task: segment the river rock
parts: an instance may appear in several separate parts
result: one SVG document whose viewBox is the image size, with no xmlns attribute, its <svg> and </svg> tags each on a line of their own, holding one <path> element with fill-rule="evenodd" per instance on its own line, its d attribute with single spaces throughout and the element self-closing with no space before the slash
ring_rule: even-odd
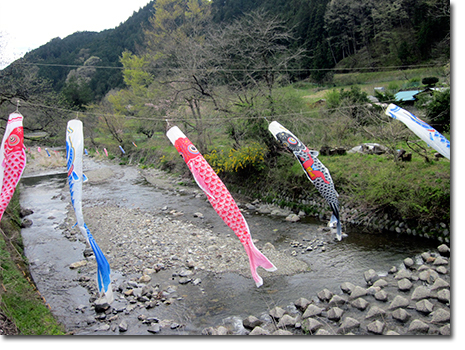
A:
<svg viewBox="0 0 465 350">
<path fill-rule="evenodd" d="M 291 222 L 296 222 L 300 220 L 301 219 L 300 216 L 299 216 L 295 214 L 292 214 L 288 215 L 285 219 L 286 221 Z"/>
<path fill-rule="evenodd" d="M 409 304 L 409 300 L 404 297 L 397 295 L 391 303 L 389 307 L 387 308 L 390 310 L 394 310 L 394 309 L 407 307 Z"/>
<path fill-rule="evenodd" d="M 450 320 L 450 311 L 448 311 L 442 308 L 435 310 L 432 314 L 433 316 L 431 322 L 434 323 L 442 323 L 449 322 Z"/>
<path fill-rule="evenodd" d="M 313 304 L 310 304 L 307 308 L 302 316 L 302 318 L 306 318 L 316 316 L 320 316 L 322 313 L 324 309 L 322 308 L 320 308 Z"/>
<path fill-rule="evenodd" d="M 345 317 L 336 333 L 345 333 L 357 328 L 360 326 L 360 322 L 357 320 L 351 317 Z"/>
<path fill-rule="evenodd" d="M 440 278 L 437 278 L 433 285 L 432 284 L 431 290 L 436 290 L 444 288 L 448 288 L 450 287 L 449 283 Z"/>
<path fill-rule="evenodd" d="M 411 281 L 409 279 L 405 278 L 404 278 L 398 281 L 398 289 L 402 291 L 407 291 L 411 289 L 413 285 Z"/>
<path fill-rule="evenodd" d="M 273 336 L 291 335 L 295 335 L 293 333 L 287 330 L 279 329 L 272 333 Z"/>
<path fill-rule="evenodd" d="M 420 320 L 417 319 L 413 320 L 409 326 L 408 331 L 408 332 L 417 333 L 427 333 L 429 330 L 429 326 L 421 320 Z"/>
<path fill-rule="evenodd" d="M 254 316 L 251 315 L 249 316 L 243 320 L 243 325 L 245 328 L 254 329 L 254 328 L 263 324 L 263 321 Z"/>
<path fill-rule="evenodd" d="M 340 287 L 343 292 L 349 294 L 350 294 L 355 287 L 356 286 L 352 283 L 348 282 L 343 282 Z"/>
<path fill-rule="evenodd" d="M 388 284 L 389 283 L 385 281 L 387 280 L 381 279 L 377 280 L 374 284 L 373 282 L 373 287 L 377 287 L 382 288 L 386 287 Z"/>
<path fill-rule="evenodd" d="M 394 278 L 397 280 L 400 280 L 405 278 L 410 279 L 412 278 L 412 272 L 408 270 L 404 269 L 401 269 L 395 276 Z"/>
<path fill-rule="evenodd" d="M 437 257 L 433 263 L 434 266 L 441 265 L 447 265 L 449 263 L 447 259 L 448 258 L 445 258 L 440 256 L 438 257 Z"/>
<path fill-rule="evenodd" d="M 370 269 L 364 273 L 364 278 L 368 285 L 371 285 L 379 279 L 379 277 L 375 270 L 371 269 Z"/>
<path fill-rule="evenodd" d="M 248 334 L 251 335 L 270 335 L 270 332 L 268 330 L 261 328 L 263 327 L 257 326 Z"/>
<path fill-rule="evenodd" d="M 275 307 L 269 311 L 269 315 L 275 319 L 278 320 L 282 317 L 283 317 L 286 312 L 285 310 L 278 306 L 276 307 Z"/>
<path fill-rule="evenodd" d="M 294 305 L 301 311 L 307 310 L 306 309 L 311 302 L 307 299 L 302 297 L 296 301 L 295 300 Z"/>
<path fill-rule="evenodd" d="M 337 295 L 333 295 L 333 296 L 329 302 L 329 304 L 327 304 L 331 307 L 333 306 L 337 306 L 344 305 L 347 301 L 346 299 L 336 294 Z"/>
<path fill-rule="evenodd" d="M 118 328 L 120 332 L 126 332 L 128 330 L 128 326 L 127 322 L 123 320 L 119 323 Z"/>
<path fill-rule="evenodd" d="M 450 291 L 447 289 L 442 289 L 437 293 L 437 297 L 440 302 L 446 303 L 450 303 Z"/>
<path fill-rule="evenodd" d="M 397 320 L 404 323 L 410 318 L 410 314 L 404 309 L 402 308 L 398 308 L 392 312 L 392 317 Z"/>
<path fill-rule="evenodd" d="M 332 297 L 334 294 L 330 291 L 328 289 L 324 289 L 317 294 L 318 298 L 322 301 L 329 301 Z"/>
<path fill-rule="evenodd" d="M 411 296 L 411 299 L 414 300 L 419 300 L 424 299 L 429 297 L 431 293 L 429 289 L 426 287 L 422 285 L 421 285 L 417 287 L 416 287 L 413 292 Z"/>
<path fill-rule="evenodd" d="M 160 332 L 161 328 L 159 324 L 157 323 L 153 324 L 147 329 L 147 332 L 155 334 Z"/>
<path fill-rule="evenodd" d="M 427 268 L 429 269 L 423 270 L 418 274 L 419 279 L 428 283 L 431 284 L 439 277 L 438 273 L 434 270 Z"/>
<path fill-rule="evenodd" d="M 376 300 L 384 302 L 388 300 L 388 295 L 384 290 L 380 290 L 374 294 L 374 296 Z"/>
<path fill-rule="evenodd" d="M 302 323 L 302 327 L 303 329 L 311 334 L 314 334 L 319 328 L 323 327 L 323 324 L 317 320 L 313 318 L 306 318 Z"/>
<path fill-rule="evenodd" d="M 439 253 L 444 256 L 447 256 L 447 258 L 450 254 L 450 249 L 446 244 L 442 244 L 437 248 Z"/>
<path fill-rule="evenodd" d="M 414 260 L 411 258 L 407 258 L 403 260 L 403 262 L 405 266 L 405 267 L 409 268 L 413 268 L 414 264 Z"/>
<path fill-rule="evenodd" d="M 376 318 L 384 318 L 386 311 L 379 307 L 375 305 L 371 307 L 366 314 L 365 318 L 367 319 Z"/>
<path fill-rule="evenodd" d="M 338 307 L 334 307 L 330 309 L 329 308 L 327 316 L 328 318 L 328 319 L 332 320 L 337 321 L 341 318 L 344 312 L 344 310 L 343 310 Z"/>
<path fill-rule="evenodd" d="M 355 300 L 354 300 L 349 304 L 352 306 L 362 311 L 366 309 L 366 308 L 369 304 L 366 300 L 360 297 Z"/>
<path fill-rule="evenodd" d="M 367 331 L 368 331 L 375 334 L 382 334 L 385 327 L 385 323 L 378 320 L 375 320 L 367 325 Z"/>
<path fill-rule="evenodd" d="M 279 328 L 294 327 L 296 323 L 296 318 L 291 316 L 287 314 L 284 314 L 280 319 L 277 326 Z"/>
<path fill-rule="evenodd" d="M 423 299 L 416 303 L 415 306 L 417 311 L 427 314 L 431 313 L 433 310 L 434 305 L 429 301 L 427 299 Z"/>
<path fill-rule="evenodd" d="M 82 261 L 75 262 L 70 264 L 69 267 L 71 269 L 77 269 L 79 268 L 87 265 L 87 261 L 86 260 L 82 260 Z"/>
<path fill-rule="evenodd" d="M 356 299 L 363 296 L 367 295 L 367 293 L 366 289 L 359 286 L 356 286 L 352 291 L 350 295 L 351 300 L 352 299 Z"/>
</svg>

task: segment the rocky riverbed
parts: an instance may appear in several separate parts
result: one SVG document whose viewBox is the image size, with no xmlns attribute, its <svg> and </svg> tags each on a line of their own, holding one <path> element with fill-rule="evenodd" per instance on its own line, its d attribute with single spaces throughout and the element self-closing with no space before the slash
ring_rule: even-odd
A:
<svg viewBox="0 0 465 350">
<path fill-rule="evenodd" d="M 99 303 L 96 297 L 95 273 L 96 264 L 90 249 L 84 250 L 82 259 L 69 264 L 69 269 L 76 271 L 75 282 L 87 289 L 92 296 L 87 304 L 75 305 L 74 313 L 85 315 L 69 329 L 76 334 L 192 334 L 187 325 L 195 318 L 208 318 L 209 310 L 216 307 L 217 299 L 211 298 L 206 309 L 195 310 L 179 308 L 187 299 L 207 297 L 207 287 L 211 280 L 233 273 L 243 276 L 251 283 L 248 259 L 241 244 L 233 232 L 221 234 L 204 219 L 205 213 L 198 211 L 188 216 L 172 203 L 146 210 L 122 201 L 84 199 L 84 217 L 89 228 L 116 272 L 114 287 L 115 301 L 110 305 Z M 398 334 L 402 335 L 425 334 L 450 335 L 450 253 L 447 245 L 441 245 L 437 250 L 427 251 L 415 259 L 406 258 L 401 266 L 386 267 L 387 274 L 381 275 L 369 269 L 364 273 L 364 285 L 347 281 L 334 290 L 323 289 L 315 295 L 303 295 L 292 303 L 275 306 L 244 318 L 233 314 L 205 328 L 196 334 L 215 335 L 245 335 L 278 334 L 287 335 Z M 309 270 L 309 266 L 298 257 L 300 251 L 317 250 L 323 253 L 326 245 L 332 243 L 331 231 L 322 225 L 319 238 L 304 243 L 290 242 L 290 249 L 278 250 L 270 242 L 257 240 L 255 244 L 279 269 L 271 274 L 260 268 L 259 273 L 266 281 L 267 276 L 288 275 Z M 173 198 L 181 196 L 204 199 L 204 194 L 194 186 L 179 186 L 180 179 L 154 169 L 141 170 L 126 166 L 126 172 L 136 172 L 155 188 L 169 192 Z M 102 165 L 86 172 L 90 186 L 97 186 L 125 176 L 110 162 L 99 160 Z M 275 207 L 256 202 L 240 205 L 244 211 L 280 216 L 297 221 L 296 215 Z M 59 227 L 70 241 L 85 241 L 74 225 L 74 213 L 69 205 L 67 218 Z M 45 169 L 38 161 L 28 164 L 25 175 L 36 174 Z M 63 170 L 63 158 L 54 160 L 53 167 L 58 171 Z M 69 193 L 65 187 L 60 195 L 62 200 L 69 201 Z"/>
</svg>

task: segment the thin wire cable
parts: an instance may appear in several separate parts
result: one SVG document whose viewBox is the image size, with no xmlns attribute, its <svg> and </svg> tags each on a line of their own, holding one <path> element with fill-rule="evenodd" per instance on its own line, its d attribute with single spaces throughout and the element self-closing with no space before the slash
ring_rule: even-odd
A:
<svg viewBox="0 0 465 350">
<path fill-rule="evenodd" d="M 194 70 L 205 71 L 210 71 L 214 70 L 217 72 L 246 72 L 267 71 L 271 70 L 275 72 L 290 72 L 313 71 L 346 71 L 350 70 L 354 71 L 361 70 L 378 70 L 399 69 L 426 68 L 441 67 L 441 65 L 429 64 L 424 65 L 412 65 L 390 66 L 373 67 L 369 66 L 363 67 L 345 67 L 337 68 L 339 67 L 327 68 L 293 68 L 277 69 L 275 70 L 271 68 L 243 69 L 221 69 L 217 70 L 214 68 L 197 68 Z M 54 67 L 75 68 L 79 68 L 84 67 L 88 68 L 105 69 L 131 70 L 131 68 L 112 66 L 100 66 L 80 65 L 76 65 L 52 63 L 24 62 L 16 62 L 13 64 L 24 65 L 30 65 Z M 151 68 L 151 70 L 160 70 L 183 71 L 191 71 L 194 69 L 182 68 L 163 68 Z"/>
<path fill-rule="evenodd" d="M 259 119 L 276 118 L 297 117 L 306 118 L 311 117 L 308 115 L 315 114 L 314 110 L 310 111 L 282 114 L 278 114 L 270 116 L 233 116 L 209 118 L 205 118 L 204 120 L 215 121 L 223 121 L 226 119 L 230 120 L 253 119 Z M 119 114 L 98 113 L 85 111 L 86 112 L 79 112 L 84 115 L 91 115 L 105 117 L 114 117 L 118 118 L 131 119 L 155 121 L 166 122 L 168 117 L 151 117 L 131 116 Z M 38 107 L 61 111 L 71 113 L 76 113 L 76 111 L 54 106 L 49 106 L 27 102 L 23 102 L 23 106 Z M 325 109 L 325 111 L 332 112 L 340 111 L 360 107 L 367 107 L 366 102 L 365 104 L 353 105 Z M 190 120 L 190 118 L 180 117 L 169 117 L 169 122 L 176 122 Z M 326 118 L 311 118 L 312 121 L 331 122 Z M 392 101 L 382 102 L 387 105 Z"/>
</svg>

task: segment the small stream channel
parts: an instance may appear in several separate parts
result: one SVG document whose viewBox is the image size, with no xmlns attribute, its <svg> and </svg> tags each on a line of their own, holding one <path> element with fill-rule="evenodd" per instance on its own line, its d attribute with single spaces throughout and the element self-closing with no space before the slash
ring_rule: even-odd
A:
<svg viewBox="0 0 465 350">
<path fill-rule="evenodd" d="M 263 286 L 257 289 L 250 279 L 235 273 L 207 274 L 202 276 L 201 289 L 191 284 L 179 286 L 178 293 L 183 296 L 179 302 L 155 308 L 157 317 L 163 319 L 175 315 L 183 322 L 183 328 L 163 330 L 162 334 L 200 334 L 204 328 L 229 323 L 240 323 L 241 319 L 249 315 L 259 316 L 275 306 L 285 307 L 301 297 L 314 298 L 318 292 L 325 288 L 340 293 L 340 283 L 349 281 L 357 285 L 364 285 L 363 273 L 369 269 L 373 269 L 380 274 L 386 274 L 392 266 L 400 266 L 406 257 L 417 258 L 419 254 L 437 246 L 437 242 L 407 237 L 362 233 L 352 229 L 340 243 L 325 236 L 326 245 L 310 251 L 305 250 L 305 244 L 328 234 L 320 228 L 326 225 L 311 217 L 294 224 L 272 216 L 251 214 L 246 216 L 253 238 L 272 243 L 277 250 L 285 250 L 309 264 L 309 271 L 288 276 L 267 277 Z M 68 191 L 65 173 L 25 177 L 21 181 L 21 206 L 35 211 L 28 218 L 34 223 L 31 227 L 22 229 L 25 253 L 29 260 L 31 273 L 37 286 L 59 321 L 76 334 L 148 334 L 147 329 L 137 319 L 137 313 L 128 316 L 129 332 L 95 331 L 95 324 L 89 321 L 96 316 L 90 309 L 89 292 L 77 282 L 77 271 L 68 269 L 70 264 L 83 259 L 85 244 L 80 241 L 70 241 L 63 235 L 62 226 L 66 217 L 68 203 L 63 191 Z M 157 189 L 144 180 L 137 168 L 111 165 L 113 171 L 119 173 L 113 179 L 84 189 L 83 199 L 94 206 L 112 202 L 124 207 L 148 210 L 155 207 L 169 206 L 185 213 L 184 218 L 191 218 L 193 213 L 200 211 L 205 214 L 205 224 L 217 232 L 232 234 L 206 200 L 187 196 L 177 196 L 175 202 L 169 191 Z M 172 270 L 156 274 L 157 281 L 170 283 Z M 86 158 L 84 165 L 87 170 L 99 169 L 103 165 Z M 124 271 L 113 271 L 113 278 L 117 284 L 123 280 Z M 76 311 L 78 305 L 88 305 L 84 310 Z M 303 247 L 293 246 L 293 242 L 303 243 Z M 116 300 L 113 307 L 117 308 L 121 301 Z"/>
</svg>

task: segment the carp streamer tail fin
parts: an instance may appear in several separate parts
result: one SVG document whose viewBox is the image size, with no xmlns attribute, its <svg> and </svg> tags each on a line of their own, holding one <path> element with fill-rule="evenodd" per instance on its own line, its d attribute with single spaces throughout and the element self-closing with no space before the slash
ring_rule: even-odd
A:
<svg viewBox="0 0 465 350">
<path fill-rule="evenodd" d="M 249 244 L 244 245 L 246 251 L 249 258 L 251 273 L 257 287 L 260 287 L 263 283 L 262 278 L 258 274 L 256 269 L 260 266 L 266 270 L 271 272 L 277 270 L 277 268 L 257 249 L 251 241 L 249 246 Z"/>
</svg>

